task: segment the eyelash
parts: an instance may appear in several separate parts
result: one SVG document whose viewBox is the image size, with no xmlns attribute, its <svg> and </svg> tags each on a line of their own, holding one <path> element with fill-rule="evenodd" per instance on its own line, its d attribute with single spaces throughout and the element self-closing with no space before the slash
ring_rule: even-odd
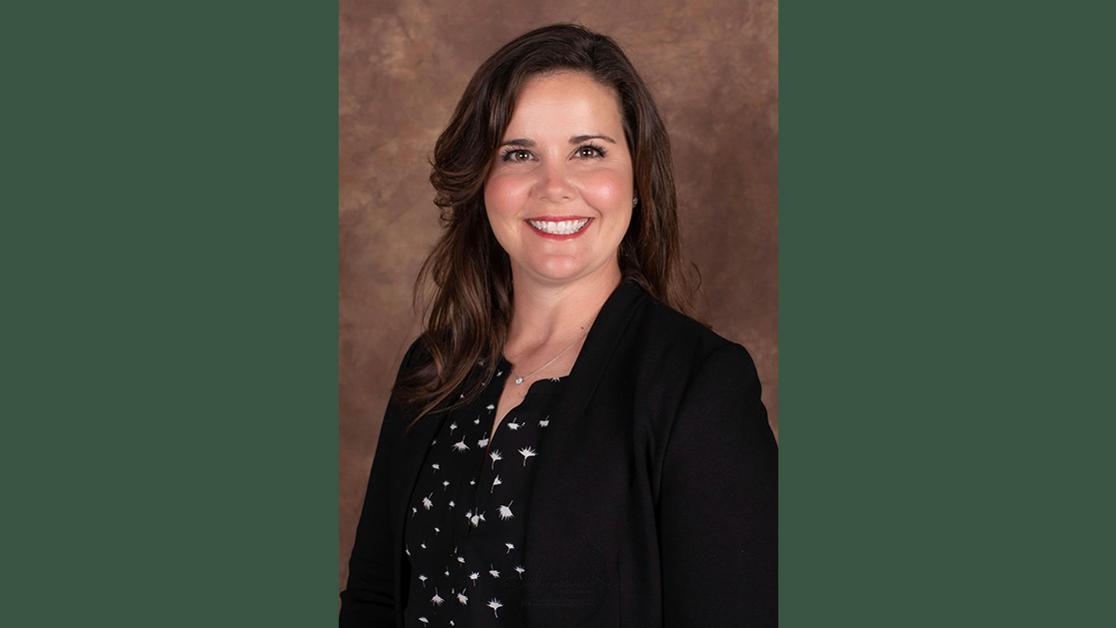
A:
<svg viewBox="0 0 1116 628">
<path fill-rule="evenodd" d="M 602 146 L 592 143 L 580 145 L 576 150 L 575 155 L 580 155 L 581 151 L 588 149 L 594 150 L 597 154 L 591 157 L 584 158 L 601 157 L 606 156 L 607 150 Z M 528 153 L 531 151 L 521 148 L 510 147 L 501 154 L 501 160 L 507 162 L 515 162 L 520 160 L 511 159 L 511 155 L 518 153 Z"/>
</svg>

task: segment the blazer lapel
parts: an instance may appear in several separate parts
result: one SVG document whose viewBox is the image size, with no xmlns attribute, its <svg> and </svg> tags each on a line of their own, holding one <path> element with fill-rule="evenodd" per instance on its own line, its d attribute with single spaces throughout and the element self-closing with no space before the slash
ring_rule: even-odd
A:
<svg viewBox="0 0 1116 628">
<path fill-rule="evenodd" d="M 402 531 L 406 513 L 410 511 L 406 506 L 409 500 L 430 443 L 441 427 L 447 413 L 443 412 L 435 412 L 421 419 L 408 434 L 403 435 L 400 439 L 391 473 L 394 477 L 392 485 L 396 492 L 393 496 L 393 502 L 396 506 L 396 526 L 397 546 L 402 547 Z"/>
<path fill-rule="evenodd" d="M 394 545 L 398 553 L 394 562 L 395 599 L 401 601 L 404 584 L 402 580 L 402 570 L 404 559 L 404 529 L 406 518 L 410 510 L 409 504 L 412 493 L 431 441 L 441 428 L 447 414 L 439 410 L 449 402 L 443 402 L 433 413 L 418 421 L 409 433 L 402 435 L 399 440 L 392 461 L 390 473 L 392 478 L 390 501 L 394 515 L 393 527 Z M 396 606 L 398 620 L 402 622 L 401 603 Z"/>
<path fill-rule="evenodd" d="M 577 459 L 577 452 L 587 438 L 593 438 L 593 429 L 585 415 L 604 372 L 629 322 L 646 292 L 634 281 L 624 279 L 605 302 L 592 326 L 551 414 L 555 418 L 547 429 L 546 437 L 541 440 L 526 516 L 527 539 L 547 539 L 560 538 L 563 521 L 535 515 L 548 512 L 547 507 L 566 499 L 556 496 L 556 488 L 561 486 L 570 461 Z M 526 565 L 532 565 L 532 545 L 529 541 L 524 548 Z"/>
</svg>

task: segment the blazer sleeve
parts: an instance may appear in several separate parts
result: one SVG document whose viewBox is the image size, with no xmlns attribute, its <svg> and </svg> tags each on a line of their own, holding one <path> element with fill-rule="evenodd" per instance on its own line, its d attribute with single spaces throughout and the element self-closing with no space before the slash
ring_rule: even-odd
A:
<svg viewBox="0 0 1116 628">
<path fill-rule="evenodd" d="M 687 389 L 672 428 L 663 461 L 659 509 L 664 628 L 700 626 L 764 627 L 777 625 L 777 449 L 760 396 L 760 384 L 752 360 L 744 348 L 732 342 L 713 351 L 699 367 Z"/>
<path fill-rule="evenodd" d="M 395 443 L 403 428 L 402 422 L 406 420 L 393 396 L 388 402 L 380 432 L 349 564 L 349 573 L 346 589 L 341 593 L 340 628 L 395 628 L 395 610 L 394 561 L 398 559 L 393 550 L 392 524 L 389 503 L 389 462 Z M 408 350 L 402 361 L 396 381 L 413 362 L 419 341 L 415 341 Z"/>
</svg>

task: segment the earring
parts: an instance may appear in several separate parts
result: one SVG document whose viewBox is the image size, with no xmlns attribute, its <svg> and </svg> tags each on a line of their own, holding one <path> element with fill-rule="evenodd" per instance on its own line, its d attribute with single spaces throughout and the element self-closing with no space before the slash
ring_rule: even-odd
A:
<svg viewBox="0 0 1116 628">
<path fill-rule="evenodd" d="M 633 207 L 635 207 L 638 203 L 638 197 L 634 197 L 633 200 Z"/>
</svg>

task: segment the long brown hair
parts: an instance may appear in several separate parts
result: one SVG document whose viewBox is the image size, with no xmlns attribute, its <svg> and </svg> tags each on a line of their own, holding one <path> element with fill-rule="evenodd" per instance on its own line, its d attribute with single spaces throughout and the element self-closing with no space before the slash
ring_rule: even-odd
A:
<svg viewBox="0 0 1116 628">
<path fill-rule="evenodd" d="M 574 24 L 557 24 L 530 31 L 502 47 L 479 67 L 467 86 L 448 125 L 435 144 L 430 180 L 436 192 L 434 202 L 441 210 L 443 234 L 423 264 L 415 284 L 415 304 L 426 292 L 425 329 L 421 337 L 424 357 L 404 374 L 393 392 L 401 402 L 420 408 L 416 422 L 463 386 L 462 395 L 445 409 L 469 402 L 496 370 L 511 320 L 513 286 L 509 258 L 495 238 L 487 219 L 483 193 L 492 158 L 511 119 L 519 89 L 533 75 L 563 70 L 581 71 L 615 90 L 621 104 L 625 138 L 631 155 L 637 201 L 629 228 L 620 245 L 618 258 L 622 276 L 640 284 L 647 292 L 677 310 L 688 313 L 692 293 L 680 267 L 676 198 L 668 135 L 647 87 L 619 46 L 610 38 Z M 482 361 L 481 377 L 467 383 L 468 375 Z"/>
</svg>

